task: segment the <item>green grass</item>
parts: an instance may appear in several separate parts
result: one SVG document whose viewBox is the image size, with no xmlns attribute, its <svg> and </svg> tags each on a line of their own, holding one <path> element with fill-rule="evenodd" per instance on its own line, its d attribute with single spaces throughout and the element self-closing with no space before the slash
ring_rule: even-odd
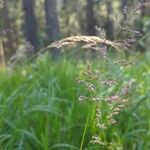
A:
<svg viewBox="0 0 150 150">
<path fill-rule="evenodd" d="M 95 105 L 91 103 L 82 103 L 78 101 L 78 96 L 81 94 L 82 90 L 77 83 L 76 79 L 79 75 L 81 70 L 86 65 L 81 61 L 76 62 L 69 60 L 62 60 L 59 62 L 50 61 L 47 57 L 43 56 L 33 64 L 27 65 L 20 67 L 14 68 L 14 70 L 4 71 L 0 71 L 0 150 L 76 150 L 83 149 L 88 150 L 92 150 L 108 149 L 108 147 L 104 147 L 97 145 L 93 145 L 89 142 L 95 131 L 94 121 Z M 108 66 L 101 61 L 96 60 L 96 66 L 101 69 L 101 70 L 106 77 L 110 75 L 112 76 L 121 75 L 121 82 L 124 82 L 129 79 L 136 79 L 136 86 L 130 95 L 128 107 L 121 113 L 117 119 L 117 126 L 113 126 L 106 131 L 102 132 L 105 141 L 110 141 L 118 144 L 126 150 L 146 150 L 150 149 L 150 98 L 149 94 L 150 88 L 150 61 L 147 56 L 138 58 L 138 62 L 132 66 L 123 67 L 114 65 Z"/>
</svg>

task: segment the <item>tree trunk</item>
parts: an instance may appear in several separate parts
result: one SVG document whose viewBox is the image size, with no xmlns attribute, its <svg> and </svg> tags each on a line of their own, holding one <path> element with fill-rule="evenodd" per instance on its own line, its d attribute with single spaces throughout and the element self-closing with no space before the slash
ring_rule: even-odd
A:
<svg viewBox="0 0 150 150">
<path fill-rule="evenodd" d="M 112 2 L 111 1 L 107 1 L 106 3 L 107 9 L 107 17 L 105 25 L 106 35 L 107 39 L 113 40 L 114 38 L 114 27 L 113 22 L 111 18 L 111 14 L 113 13 L 112 4 Z"/>
<path fill-rule="evenodd" d="M 5 59 L 3 45 L 2 38 L 0 36 L 0 67 L 4 67 L 5 65 Z"/>
<path fill-rule="evenodd" d="M 128 5 L 128 0 L 122 0 L 121 3 L 121 12 L 123 16 L 123 18 L 122 22 L 127 19 L 128 7 L 129 3 Z"/>
<path fill-rule="evenodd" d="M 38 28 L 37 21 L 34 9 L 34 0 L 23 0 L 23 7 L 25 14 L 25 37 L 27 41 L 31 43 L 34 47 L 35 48 L 34 51 L 36 53 L 39 46 L 38 33 Z"/>
<path fill-rule="evenodd" d="M 59 39 L 60 34 L 59 27 L 58 17 L 57 10 L 57 1 L 55 0 L 45 0 L 45 6 L 46 22 L 46 33 L 48 37 L 48 42 L 50 43 L 55 41 Z M 52 54 L 53 58 L 55 58 L 59 56 L 60 54 L 60 49 L 58 49 L 54 48 L 53 50 L 52 48 Z"/>
<path fill-rule="evenodd" d="M 146 0 L 142 0 L 141 5 L 141 19 L 140 32 L 143 36 L 144 34 L 144 29 L 143 31 L 144 26 L 144 24 L 143 21 L 144 23 L 143 19 L 150 14 L 150 12 L 148 15 L 148 11 L 145 11 L 148 9 L 145 5 Z"/>
<path fill-rule="evenodd" d="M 2 9 L 3 16 L 3 20 L 5 35 L 7 39 L 8 51 L 9 52 L 6 52 L 7 57 L 9 58 L 15 54 L 16 52 L 16 43 L 15 38 L 13 34 L 14 34 L 13 31 L 11 24 L 10 15 L 9 17 L 8 2 L 6 1 L 4 1 L 3 6 L 3 11 Z"/>
<path fill-rule="evenodd" d="M 93 3 L 93 1 L 91 0 L 87 0 L 87 15 L 86 13 L 87 19 L 87 31 L 88 35 L 96 35 L 96 31 L 95 27 L 96 23 L 96 20 L 94 16 Z"/>
<path fill-rule="evenodd" d="M 62 13 L 62 16 L 66 16 L 63 18 L 63 21 L 64 25 L 63 25 L 65 30 L 63 31 L 65 31 L 64 34 L 64 35 L 68 37 L 69 36 L 71 35 L 70 26 L 69 22 L 70 18 L 70 16 L 72 9 L 70 5 L 70 2 L 67 0 L 62 0 L 63 4 L 61 9 Z"/>
<path fill-rule="evenodd" d="M 139 42 L 138 47 L 140 51 L 140 52 L 144 52 L 149 49 L 150 45 L 148 38 L 149 37 L 143 38 L 146 34 L 149 34 L 150 28 L 150 27 L 148 24 L 146 28 L 145 26 L 144 28 L 144 21 L 145 23 L 144 19 L 147 17 L 148 18 L 150 17 L 150 13 L 149 9 L 150 11 L 150 6 L 148 6 L 150 5 L 146 6 L 146 2 L 148 2 L 146 0 L 142 0 L 140 1 L 141 3 L 141 18 L 140 16 L 141 20 L 140 18 L 139 28 L 139 32 L 140 32 L 142 36 L 140 37 L 142 40 L 141 44 L 142 43 L 141 45 Z M 145 30 L 143 29 L 145 28 Z"/>
</svg>

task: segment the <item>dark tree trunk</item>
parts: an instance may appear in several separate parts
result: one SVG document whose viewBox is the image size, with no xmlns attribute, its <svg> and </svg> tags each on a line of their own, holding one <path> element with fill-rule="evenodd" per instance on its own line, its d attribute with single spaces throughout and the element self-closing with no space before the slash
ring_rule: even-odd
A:
<svg viewBox="0 0 150 150">
<path fill-rule="evenodd" d="M 59 39 L 60 34 L 59 27 L 58 17 L 57 10 L 57 4 L 56 0 L 45 0 L 45 6 L 46 22 L 46 33 L 48 37 L 48 42 L 51 43 Z M 54 48 L 53 50 L 52 48 L 52 52 L 53 58 L 54 58 L 58 57 L 60 54 L 60 49 L 58 49 Z"/>
<path fill-rule="evenodd" d="M 70 12 L 71 5 L 70 7 L 70 2 L 67 0 L 62 0 L 63 4 L 62 2 L 62 11 L 61 9 L 63 17 L 65 15 L 67 15 L 63 18 L 65 29 L 65 36 L 67 36 L 67 37 L 71 35 L 70 27 L 68 26 L 70 26 L 69 23 L 70 18 L 70 14 L 72 10 L 72 8 Z"/>
<path fill-rule="evenodd" d="M 143 26 L 144 26 L 143 22 L 143 18 L 147 16 L 150 15 L 150 13 L 148 14 L 147 8 L 148 9 L 145 5 L 146 0 L 142 0 L 141 5 L 141 18 L 140 31 L 143 36 L 144 34 Z"/>
<path fill-rule="evenodd" d="M 85 8 L 81 5 L 81 1 L 79 0 L 78 0 L 76 4 L 76 6 L 77 18 L 79 23 L 80 29 L 80 33 L 83 34 L 81 35 L 86 34 L 86 24 L 85 26 L 86 21 L 85 18 L 86 20 L 85 15 L 85 13 L 83 13 L 84 9 Z"/>
<path fill-rule="evenodd" d="M 128 7 L 129 3 L 128 5 L 128 0 L 122 0 L 121 3 L 121 12 L 123 16 L 123 21 L 127 19 Z"/>
<path fill-rule="evenodd" d="M 111 1 L 107 1 L 106 3 L 107 9 L 107 17 L 105 25 L 106 35 L 107 39 L 113 40 L 114 38 L 114 25 L 112 20 L 111 17 L 110 17 L 113 12 L 112 6 L 112 2 Z"/>
<path fill-rule="evenodd" d="M 9 58 L 15 54 L 16 52 L 16 43 L 15 38 L 13 34 L 14 34 L 13 31 L 11 24 L 10 15 L 9 17 L 8 2 L 6 1 L 4 1 L 3 6 L 3 19 L 4 29 L 6 34 L 5 35 L 7 39 L 8 52 L 6 52 L 7 57 Z"/>
<path fill-rule="evenodd" d="M 4 54 L 3 43 L 1 37 L 0 38 L 0 68 L 5 66 L 5 58 Z"/>
<path fill-rule="evenodd" d="M 34 47 L 35 48 L 34 52 L 36 53 L 39 46 L 38 33 L 38 27 L 36 17 L 34 10 L 34 0 L 23 0 L 23 8 L 25 12 L 25 36 L 27 41 L 31 43 Z"/>
<path fill-rule="evenodd" d="M 150 13 L 149 9 L 150 11 L 150 6 L 148 6 L 150 5 L 146 6 L 146 2 L 148 2 L 146 0 L 142 0 L 140 1 L 141 3 L 141 18 L 140 16 L 141 20 L 140 18 L 139 29 L 140 34 L 141 32 L 141 37 L 140 38 L 144 37 L 145 35 L 149 33 L 150 32 L 146 32 L 147 31 L 150 31 L 150 26 L 147 27 L 146 31 L 145 31 L 144 30 L 144 21 L 145 17 L 150 17 Z M 148 38 L 143 38 L 142 43 L 143 43 L 145 44 L 140 44 L 139 42 L 138 47 L 138 49 L 141 50 L 139 51 L 143 53 L 144 52 L 148 49 L 149 49 L 150 46 Z"/>
<path fill-rule="evenodd" d="M 96 23 L 96 20 L 94 16 L 93 3 L 93 1 L 91 0 L 87 0 L 87 15 L 86 13 L 87 21 L 87 31 L 88 35 L 96 35 L 96 31 L 95 27 Z"/>
<path fill-rule="evenodd" d="M 49 41 L 50 42 L 54 42 L 52 41 L 58 40 L 58 39 L 60 35 L 59 28 L 58 17 L 57 13 L 56 0 L 45 0 L 45 5 L 46 17 L 47 33 Z"/>
</svg>

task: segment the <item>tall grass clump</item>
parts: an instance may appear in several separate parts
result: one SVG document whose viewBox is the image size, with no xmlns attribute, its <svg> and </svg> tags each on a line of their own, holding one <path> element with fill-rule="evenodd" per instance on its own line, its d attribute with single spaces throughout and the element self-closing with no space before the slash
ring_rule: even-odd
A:
<svg viewBox="0 0 150 150">
<path fill-rule="evenodd" d="M 98 60 L 94 60 L 93 64 L 86 64 L 81 61 L 75 62 L 72 60 L 63 60 L 57 63 L 49 60 L 46 56 L 42 56 L 33 64 L 27 65 L 20 67 L 16 67 L 15 70 L 4 71 L 0 73 L 0 130 L 0 149 L 32 149 L 42 150 L 57 149 L 107 149 L 149 149 L 149 119 L 149 75 L 149 65 L 150 63 L 148 58 L 139 58 L 139 60 L 136 64 L 124 66 L 115 62 L 110 66 L 105 62 Z M 129 89 L 128 94 L 126 93 L 126 89 Z M 128 102 L 123 100 L 128 98 Z M 130 87 L 131 82 L 133 85 Z M 80 86 L 77 81 L 81 84 Z"/>
</svg>

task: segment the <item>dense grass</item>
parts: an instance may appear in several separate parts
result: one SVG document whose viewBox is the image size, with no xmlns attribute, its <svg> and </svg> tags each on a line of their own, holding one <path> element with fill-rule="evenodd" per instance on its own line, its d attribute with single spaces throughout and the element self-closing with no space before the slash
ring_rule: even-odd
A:
<svg viewBox="0 0 150 150">
<path fill-rule="evenodd" d="M 33 64 L 15 68 L 14 70 L 4 71 L 0 71 L 0 150 L 63 150 L 84 149 L 90 150 L 109 149 L 98 145 L 93 145 L 89 142 L 95 131 L 94 122 L 95 105 L 91 103 L 82 103 L 78 101 L 78 97 L 82 91 L 82 90 L 77 83 L 76 79 L 79 75 L 82 68 L 84 68 L 84 62 L 77 62 L 62 60 L 56 63 L 50 60 L 44 56 L 37 60 L 37 62 Z M 124 82 L 129 79 L 136 79 L 136 85 L 131 94 L 130 94 L 128 107 L 117 117 L 117 126 L 112 126 L 108 131 L 101 133 L 105 136 L 104 140 L 114 142 L 121 146 L 126 150 L 146 150 L 150 149 L 150 99 L 149 95 L 150 87 L 150 60 L 145 55 L 143 58 L 138 58 L 138 62 L 132 66 L 121 67 L 120 65 L 116 66 L 111 63 L 111 66 L 106 65 L 101 61 L 96 60 L 96 65 L 103 73 L 104 77 L 111 75 L 112 76 L 121 75 L 121 82 Z"/>
</svg>

